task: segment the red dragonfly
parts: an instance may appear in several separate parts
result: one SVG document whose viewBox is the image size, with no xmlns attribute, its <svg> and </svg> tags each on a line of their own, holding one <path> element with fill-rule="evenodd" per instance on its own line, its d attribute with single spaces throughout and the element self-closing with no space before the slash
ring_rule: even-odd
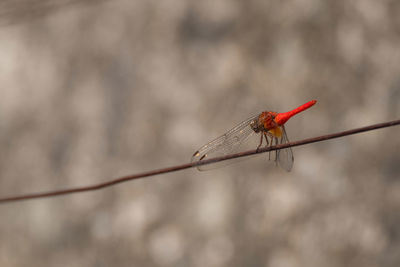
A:
<svg viewBox="0 0 400 267">
<path fill-rule="evenodd" d="M 240 150 L 245 142 L 254 134 L 260 134 L 260 140 L 257 149 L 259 149 L 262 145 L 264 137 L 266 141 L 266 146 L 276 144 L 283 144 L 289 142 L 284 125 L 291 117 L 311 107 L 318 101 L 312 100 L 290 111 L 282 113 L 279 113 L 271 111 L 265 111 L 257 115 L 253 116 L 242 122 L 221 136 L 203 146 L 193 154 L 191 162 L 195 162 L 210 158 L 222 156 L 234 153 Z M 288 148 L 282 149 L 275 151 L 275 162 L 279 163 L 280 166 L 287 171 L 291 170 L 293 165 L 294 159 L 292 150 L 289 146 Z M 210 165 L 203 165 L 196 167 L 200 170 L 205 170 L 210 169 Z M 212 164 L 211 169 L 216 164 Z"/>
</svg>

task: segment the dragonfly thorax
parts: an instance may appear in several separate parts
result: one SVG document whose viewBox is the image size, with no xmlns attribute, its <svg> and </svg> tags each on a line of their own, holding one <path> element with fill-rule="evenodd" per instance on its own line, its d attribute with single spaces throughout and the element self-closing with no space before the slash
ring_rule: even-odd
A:
<svg viewBox="0 0 400 267">
<path fill-rule="evenodd" d="M 267 111 L 263 112 L 256 118 L 250 123 L 250 126 L 254 132 L 258 133 L 261 132 L 266 132 L 279 126 L 275 121 L 275 116 L 278 114 L 275 112 L 274 112 Z"/>
</svg>

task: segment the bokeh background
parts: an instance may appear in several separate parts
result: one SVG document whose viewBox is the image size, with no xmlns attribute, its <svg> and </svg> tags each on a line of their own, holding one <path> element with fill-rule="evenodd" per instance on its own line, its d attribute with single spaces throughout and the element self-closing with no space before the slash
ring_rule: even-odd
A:
<svg viewBox="0 0 400 267">
<path fill-rule="evenodd" d="M 187 162 L 196 149 L 250 116 L 263 110 L 286 111 L 312 99 L 318 99 L 316 106 L 287 122 L 289 139 L 296 140 L 400 118 L 400 2 L 395 0 L 318 1 L 314 0 L 262 1 L 253 0 L 231 1 L 128 0 L 98 1 L 39 0 L 0 1 L 0 196 L 74 187 L 98 183 L 121 176 Z M 280 267 L 303 266 L 400 266 L 400 129 L 394 127 L 324 142 L 294 148 L 295 164 L 290 174 L 266 161 L 265 155 L 212 171 L 202 172 L 192 169 L 130 182 L 95 192 L 0 205 L 0 266 L 209 266 L 263 266 Z"/>
</svg>

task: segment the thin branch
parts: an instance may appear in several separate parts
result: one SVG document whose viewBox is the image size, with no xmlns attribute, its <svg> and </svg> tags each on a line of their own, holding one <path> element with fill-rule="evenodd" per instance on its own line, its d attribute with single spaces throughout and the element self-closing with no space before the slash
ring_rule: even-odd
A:
<svg viewBox="0 0 400 267">
<path fill-rule="evenodd" d="M 81 192 L 92 191 L 97 190 L 124 182 L 151 176 L 173 172 L 203 165 L 210 164 L 226 160 L 258 154 L 285 148 L 298 146 L 318 142 L 341 137 L 360 133 L 393 126 L 400 124 L 400 120 L 394 120 L 396 121 L 391 121 L 345 131 L 316 137 L 274 146 L 270 147 L 262 148 L 258 150 L 251 150 L 243 152 L 213 158 L 196 162 L 179 165 L 150 171 L 118 178 L 106 182 L 93 185 L 68 189 L 38 193 L 34 193 L 0 198 L 0 203 L 41 198 L 63 195 Z"/>
</svg>

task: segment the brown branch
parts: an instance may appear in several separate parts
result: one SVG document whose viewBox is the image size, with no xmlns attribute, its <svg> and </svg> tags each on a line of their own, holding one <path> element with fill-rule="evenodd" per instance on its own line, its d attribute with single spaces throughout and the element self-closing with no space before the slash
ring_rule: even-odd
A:
<svg viewBox="0 0 400 267">
<path fill-rule="evenodd" d="M 270 147 L 262 148 L 258 150 L 251 150 L 247 151 L 223 156 L 186 164 L 179 165 L 150 171 L 118 178 L 106 182 L 88 186 L 38 193 L 34 193 L 0 198 L 0 203 L 23 200 L 56 196 L 89 191 L 97 190 L 124 182 L 151 176 L 173 172 L 189 168 L 218 162 L 235 158 L 243 157 L 275 150 L 303 145 L 327 140 L 374 130 L 394 126 L 400 124 L 400 120 L 394 120 L 396 121 L 391 121 L 345 131 L 316 137 L 274 146 Z"/>
</svg>

